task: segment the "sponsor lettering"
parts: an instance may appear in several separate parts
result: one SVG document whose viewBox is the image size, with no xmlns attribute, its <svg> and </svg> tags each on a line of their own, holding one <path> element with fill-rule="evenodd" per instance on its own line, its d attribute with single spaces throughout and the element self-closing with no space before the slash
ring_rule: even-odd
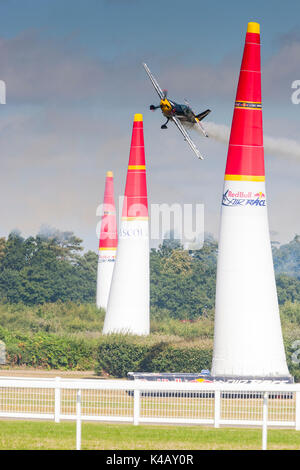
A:
<svg viewBox="0 0 300 470">
<path fill-rule="evenodd" d="M 138 238 L 144 237 L 147 235 L 141 227 L 138 227 L 134 228 L 121 228 L 120 231 L 120 238 L 131 238 L 133 237 Z"/>
<path fill-rule="evenodd" d="M 266 205 L 265 194 L 261 192 L 255 193 L 250 192 L 244 193 L 243 191 L 233 192 L 230 190 L 228 190 L 223 194 L 222 205 L 227 206 L 252 206 L 265 207 Z"/>
</svg>

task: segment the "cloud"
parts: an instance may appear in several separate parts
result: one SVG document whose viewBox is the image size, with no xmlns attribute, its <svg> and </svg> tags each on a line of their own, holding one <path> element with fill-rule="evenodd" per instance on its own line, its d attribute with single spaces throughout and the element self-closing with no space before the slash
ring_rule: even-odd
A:
<svg viewBox="0 0 300 470">
<path fill-rule="evenodd" d="M 294 27 L 289 31 L 283 34 L 280 34 L 277 38 L 276 42 L 280 47 L 289 45 L 288 46 L 296 42 L 297 43 L 299 43 L 300 41 L 300 28 L 298 27 Z"/>
<path fill-rule="evenodd" d="M 103 119 L 96 115 L 89 115 L 88 111 L 71 108 L 59 109 L 47 108 L 43 111 L 33 112 L 30 116 L 18 114 L 11 116 L 4 123 L 4 116 L 0 120 L 1 137 L 0 146 L 1 165 L 0 186 L 0 210 L 1 214 L 0 235 L 6 235 L 12 228 L 19 227 L 26 236 L 38 232 L 43 223 L 64 230 L 69 230 L 84 239 L 85 247 L 97 250 L 96 225 L 99 220 L 96 216 L 96 207 L 102 202 L 106 170 L 113 170 L 115 177 L 115 198 L 123 194 L 125 183 L 132 125 L 132 116 L 128 112 L 126 121 Z M 145 124 L 145 137 L 149 202 L 160 203 L 205 203 L 205 230 L 213 232 L 217 236 L 220 204 L 225 166 L 229 128 L 206 122 L 206 128 L 216 137 L 208 139 L 194 134 L 195 141 L 206 157 L 202 163 L 195 157 L 174 126 L 170 125 L 168 131 L 161 131 L 154 116 L 151 112 Z M 288 184 L 274 185 L 274 192 L 284 189 L 286 197 L 298 184 L 298 180 L 294 183 L 288 177 Z M 278 158 L 278 174 L 296 174 L 295 167 L 288 168 L 284 160 Z M 295 218 L 290 217 L 286 232 L 296 224 Z M 284 207 L 278 206 L 276 210 L 276 224 Z M 297 200 L 293 199 L 289 208 L 297 207 Z"/>
<path fill-rule="evenodd" d="M 58 39 L 43 37 L 39 31 L 28 31 L 15 38 L 0 40 L 1 67 L 0 76 L 7 84 L 7 105 L 1 107 L 0 126 L 0 151 L 1 165 L 0 186 L 1 236 L 16 226 L 27 234 L 36 233 L 43 223 L 74 232 L 84 238 L 89 248 L 96 247 L 96 207 L 102 201 L 105 172 L 110 168 L 115 174 L 116 197 L 124 191 L 133 113 L 148 110 L 148 98 L 154 99 L 154 91 L 141 65 L 143 59 L 135 56 L 125 60 L 105 60 L 88 55 L 86 50 L 76 48 L 72 38 Z M 206 230 L 216 233 L 226 155 L 229 127 L 211 122 L 205 124 L 213 139 L 195 136 L 195 141 L 206 157 L 202 163 L 196 159 L 176 129 L 170 126 L 167 132 L 160 130 L 160 117 L 149 112 L 144 114 L 148 185 L 150 199 L 154 202 L 205 203 Z M 163 62 L 157 77 L 162 86 L 167 86 L 175 98 L 188 94 L 192 104 L 199 94 L 209 102 L 212 98 L 219 101 L 218 109 L 222 109 L 222 99 L 230 101 L 231 114 L 240 63 L 240 57 L 229 57 L 215 65 L 202 63 L 197 66 L 184 66 L 177 62 Z M 275 155 L 277 148 L 284 148 L 284 154 L 298 158 L 300 144 L 293 139 L 265 138 L 265 149 Z M 285 47 L 292 58 L 297 53 L 292 44 L 285 44 L 266 64 L 270 76 L 273 72 L 282 52 Z M 275 81 L 270 93 L 276 93 L 285 79 L 283 71 L 279 82 Z M 293 170 L 278 160 L 278 168 L 290 176 Z M 296 224 L 292 217 L 286 230 Z M 278 218 L 285 209 L 280 207 Z M 270 135 L 277 134 L 270 128 Z M 156 76 L 155 63 L 152 70 Z M 287 192 L 293 190 L 287 185 Z"/>
<path fill-rule="evenodd" d="M 200 98 L 203 103 L 213 101 L 234 100 L 240 69 L 243 47 L 241 43 L 240 51 L 227 55 L 217 63 L 200 62 L 192 64 L 183 64 L 178 62 L 175 57 L 171 60 L 164 60 L 159 66 L 159 74 L 149 62 L 148 67 L 151 69 L 163 88 L 169 88 L 169 93 L 173 98 L 180 95 L 194 100 Z M 274 100 L 271 104 L 278 105 L 291 105 L 291 85 L 293 81 L 300 78 L 299 62 L 300 50 L 300 31 L 296 29 L 281 37 L 273 54 L 266 59 L 262 61 L 262 83 L 263 99 Z"/>
<path fill-rule="evenodd" d="M 300 48 L 300 39 L 299 41 L 288 43 L 284 45 L 263 65 L 262 74 L 263 96 L 267 98 L 276 98 L 275 104 L 279 107 L 278 104 L 283 102 L 286 104 L 291 104 L 291 85 L 293 81 L 300 78 L 299 62 Z"/>
<path fill-rule="evenodd" d="M 71 37 L 62 39 L 46 38 L 37 31 L 30 30 L 10 39 L 0 38 L 1 77 L 7 84 L 7 102 L 11 103 L 17 100 L 24 102 L 28 101 L 41 103 L 52 100 L 59 101 L 75 101 L 95 95 L 104 76 L 103 67 L 97 61 L 90 58 L 74 45 Z"/>
<path fill-rule="evenodd" d="M 79 104 L 83 106 L 91 103 L 109 107 L 118 105 L 120 109 L 130 103 L 134 104 L 143 103 L 143 97 L 148 84 L 142 68 L 142 58 L 133 57 L 103 59 L 81 46 L 75 35 L 66 37 L 48 37 L 35 30 L 27 30 L 12 38 L 0 38 L 1 74 L 0 78 L 5 81 L 7 90 L 7 104 L 33 104 L 41 106 L 45 104 L 66 105 Z"/>
<path fill-rule="evenodd" d="M 40 105 L 44 103 L 73 103 L 96 102 L 106 106 L 118 105 L 121 109 L 129 103 L 143 105 L 155 93 L 142 67 L 142 61 L 148 59 L 135 54 L 126 57 L 102 58 L 91 53 L 81 45 L 76 35 L 64 37 L 47 37 L 37 30 L 27 30 L 17 36 L 10 38 L 0 38 L 1 74 L 0 78 L 6 82 L 8 104 L 17 103 L 34 103 Z M 182 64 L 176 56 L 162 60 L 158 58 L 152 63 L 147 63 L 162 86 L 170 89 L 170 96 L 180 99 L 188 98 L 197 104 L 197 100 L 201 100 L 201 105 L 208 106 L 211 101 L 233 100 L 237 83 L 241 58 L 241 54 L 235 53 L 226 56 L 216 64 L 201 62 L 193 64 Z M 276 96 L 276 102 L 283 101 L 290 102 L 291 82 L 299 77 L 298 59 L 300 52 L 300 38 L 294 34 L 294 40 L 282 40 L 277 51 L 263 65 L 263 95 L 267 98 Z"/>
</svg>

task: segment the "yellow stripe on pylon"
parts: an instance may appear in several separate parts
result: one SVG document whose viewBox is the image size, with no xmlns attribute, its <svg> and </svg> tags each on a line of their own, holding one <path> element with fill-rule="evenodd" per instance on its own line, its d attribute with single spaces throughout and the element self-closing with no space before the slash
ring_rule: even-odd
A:
<svg viewBox="0 0 300 470">
<path fill-rule="evenodd" d="M 134 217 L 123 217 L 120 219 L 129 221 L 140 220 L 147 220 L 150 218 L 148 217 L 141 217 L 138 216 Z"/>
<path fill-rule="evenodd" d="M 265 180 L 265 176 L 249 175 L 235 175 L 225 174 L 224 180 L 241 181 L 245 181 L 264 182 Z"/>
<path fill-rule="evenodd" d="M 144 165 L 129 165 L 128 168 L 128 170 L 145 170 L 146 168 L 146 166 Z"/>
<path fill-rule="evenodd" d="M 101 250 L 108 250 L 106 251 L 111 250 L 112 251 L 117 249 L 117 247 L 99 247 L 99 250 L 103 251 Z"/>
</svg>

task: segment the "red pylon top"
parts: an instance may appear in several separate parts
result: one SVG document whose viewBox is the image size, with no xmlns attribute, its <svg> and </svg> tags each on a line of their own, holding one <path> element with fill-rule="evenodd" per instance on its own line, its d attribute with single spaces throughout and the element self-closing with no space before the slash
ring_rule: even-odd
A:
<svg viewBox="0 0 300 470">
<path fill-rule="evenodd" d="M 125 190 L 125 197 L 123 207 L 122 218 L 127 220 L 140 219 L 138 220 L 148 219 L 148 209 L 147 194 L 146 173 L 144 143 L 143 128 L 143 118 L 142 114 L 135 114 L 134 118 L 132 136 L 127 175 Z"/>
<path fill-rule="evenodd" d="M 265 174 L 264 163 L 263 136 L 262 114 L 261 91 L 260 39 L 260 27 L 258 23 L 248 23 L 244 51 L 240 72 L 232 123 L 225 175 L 225 179 L 232 180 L 257 181 L 264 181 Z"/>
<path fill-rule="evenodd" d="M 109 170 L 106 175 L 105 189 L 104 193 L 103 214 L 101 224 L 101 228 L 99 244 L 99 250 L 112 250 L 117 248 L 118 241 L 117 232 L 116 212 L 115 208 L 114 193 L 114 189 L 113 172 Z"/>
</svg>

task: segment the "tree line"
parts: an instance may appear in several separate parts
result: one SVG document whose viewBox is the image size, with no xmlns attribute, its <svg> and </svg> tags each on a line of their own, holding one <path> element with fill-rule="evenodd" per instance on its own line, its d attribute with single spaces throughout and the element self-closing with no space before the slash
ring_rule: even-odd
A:
<svg viewBox="0 0 300 470">
<path fill-rule="evenodd" d="M 83 252 L 82 240 L 70 232 L 54 231 L 25 238 L 18 232 L 13 232 L 6 238 L 0 238 L 0 302 L 21 303 L 29 305 L 68 301 L 82 303 L 95 302 L 97 267 L 97 255 L 94 251 Z M 180 319 L 193 320 L 199 317 L 212 315 L 215 299 L 215 289 L 218 243 L 209 236 L 200 250 L 186 251 L 177 240 L 167 239 L 156 249 L 150 250 L 150 297 L 152 313 L 161 317 L 166 316 Z M 292 241 L 283 245 L 273 244 L 273 255 L 279 301 L 280 305 L 287 301 L 300 302 L 300 238 L 297 234 Z"/>
</svg>

